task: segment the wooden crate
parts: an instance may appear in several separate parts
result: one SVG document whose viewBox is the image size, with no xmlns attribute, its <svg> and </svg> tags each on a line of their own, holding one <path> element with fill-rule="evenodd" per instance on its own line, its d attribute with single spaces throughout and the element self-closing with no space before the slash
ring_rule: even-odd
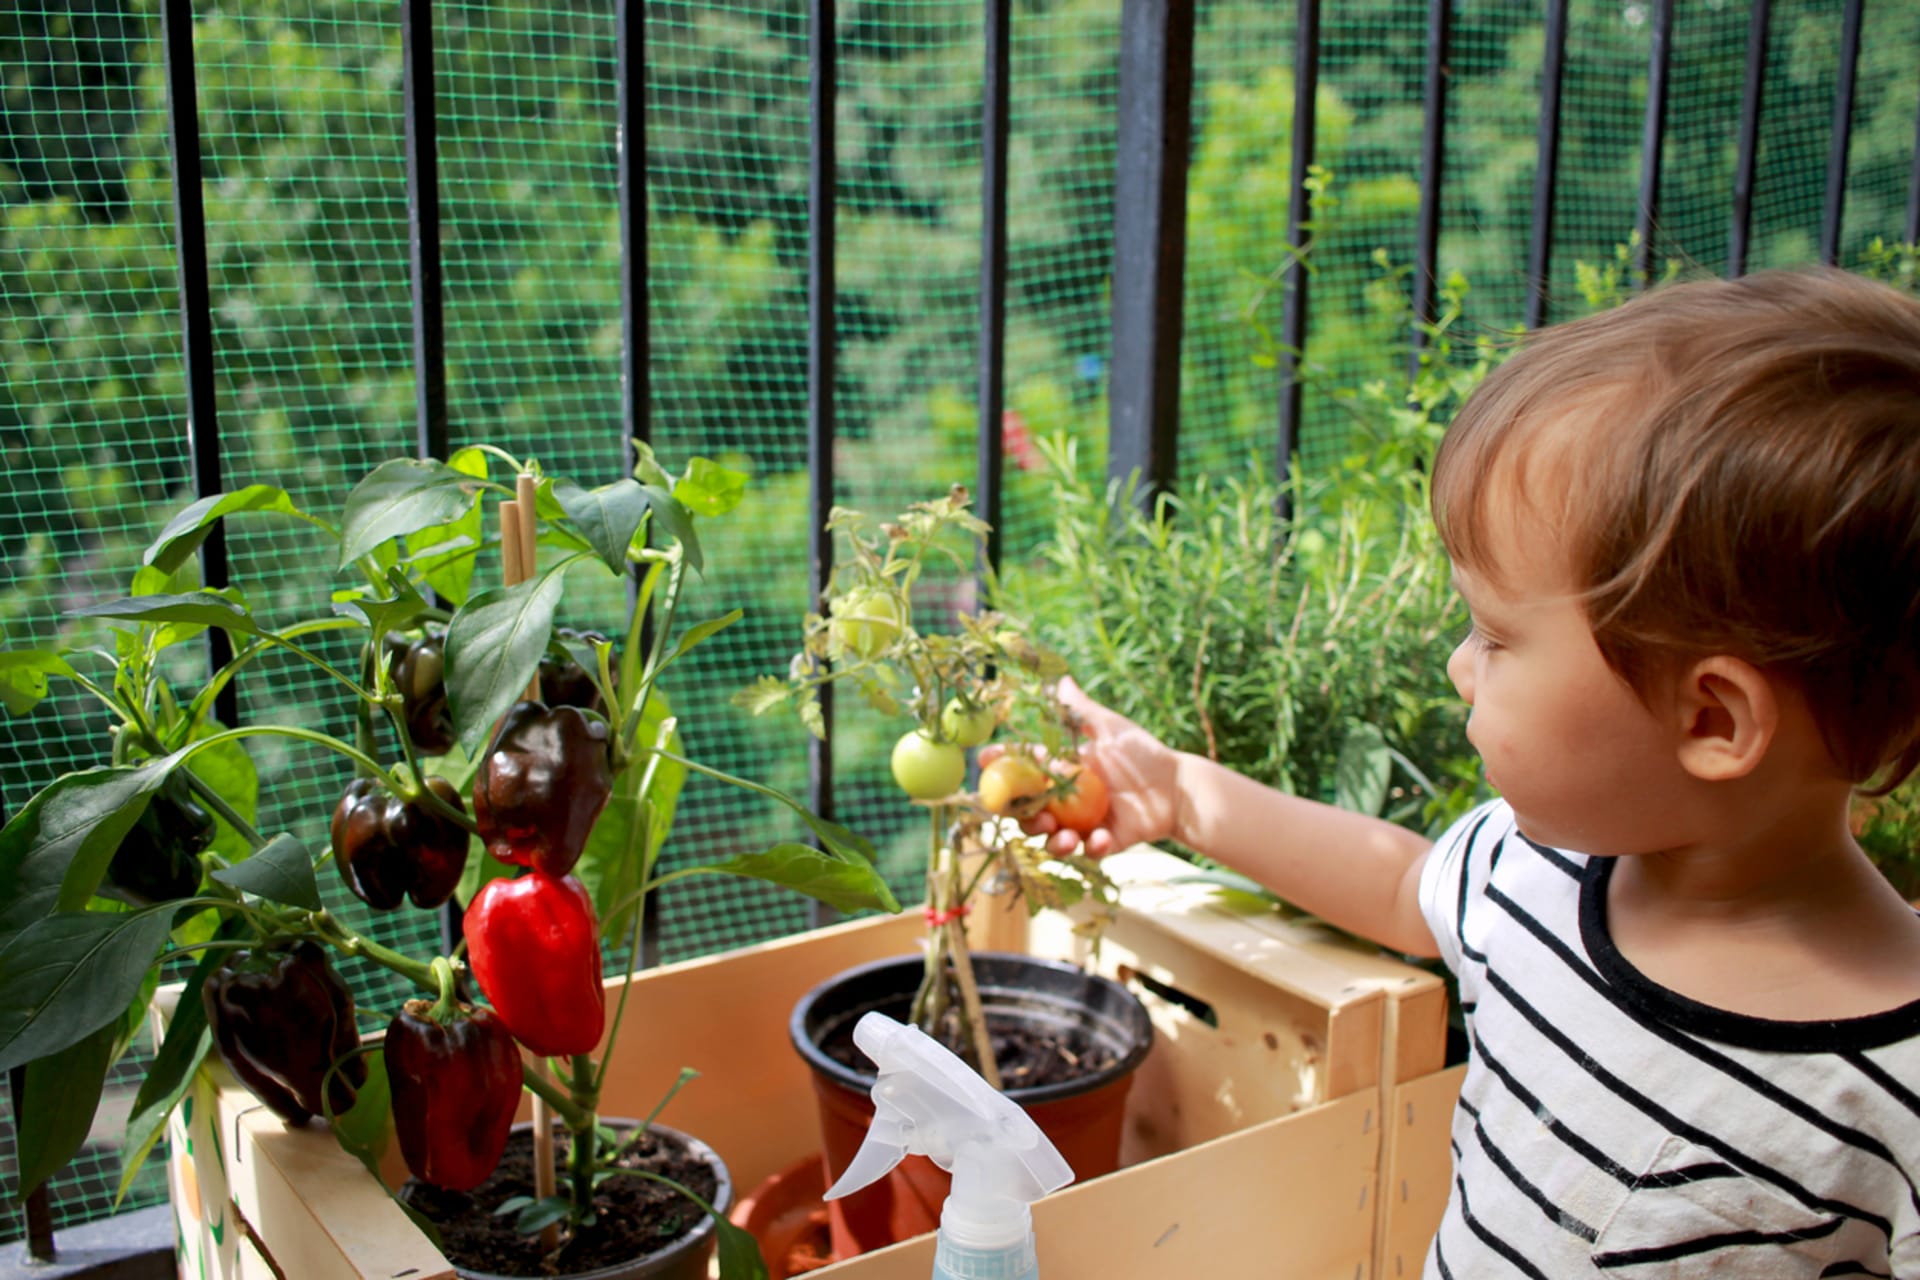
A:
<svg viewBox="0 0 1920 1280">
<path fill-rule="evenodd" d="M 1446 1193 L 1448 1094 L 1458 1075 L 1442 1071 L 1446 994 L 1438 978 L 1311 924 L 1229 911 L 1211 891 L 1182 881 L 1187 865 L 1148 849 L 1107 859 L 1124 892 L 1122 917 L 1106 936 L 1095 966 L 1139 991 L 1155 1022 L 1156 1044 L 1130 1095 L 1121 1171 L 1048 1197 L 1034 1211 L 1047 1280 L 1144 1280 L 1206 1267 L 1271 1277 L 1398 1277 L 1416 1269 Z M 922 929 L 917 913 L 845 925 L 649 972 L 634 981 L 603 1107 L 608 1114 L 647 1115 L 685 1065 L 701 1071 L 661 1118 L 710 1142 L 727 1162 L 740 1193 L 818 1148 L 809 1073 L 787 1041 L 789 1012 L 802 993 L 843 967 L 913 950 Z M 202 1078 L 171 1128 L 170 1170 L 184 1276 L 445 1280 L 453 1271 L 368 1174 L 318 1125 L 292 1131 L 217 1069 Z M 1083 945 L 1060 918 L 994 911 L 990 903 L 971 920 L 977 945 L 1080 960 Z M 821 1280 L 920 1280 L 931 1271 L 930 1237 L 820 1269 Z M 382 1172 L 393 1186 L 405 1176 L 392 1152 Z"/>
</svg>

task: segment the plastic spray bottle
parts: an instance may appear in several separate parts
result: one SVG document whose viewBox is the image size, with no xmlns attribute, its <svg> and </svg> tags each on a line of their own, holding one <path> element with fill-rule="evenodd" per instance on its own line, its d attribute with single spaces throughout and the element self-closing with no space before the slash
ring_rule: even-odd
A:
<svg viewBox="0 0 1920 1280">
<path fill-rule="evenodd" d="M 878 1066 L 878 1077 L 871 1091 L 876 1113 L 863 1145 L 825 1197 L 829 1200 L 851 1193 L 885 1175 L 908 1154 L 924 1155 L 953 1176 L 937 1235 L 933 1280 L 1037 1280 L 1038 1270 L 1029 1204 L 1073 1181 L 1074 1172 L 1026 1112 L 926 1034 L 877 1012 L 869 1012 L 855 1025 L 853 1040 Z"/>
</svg>

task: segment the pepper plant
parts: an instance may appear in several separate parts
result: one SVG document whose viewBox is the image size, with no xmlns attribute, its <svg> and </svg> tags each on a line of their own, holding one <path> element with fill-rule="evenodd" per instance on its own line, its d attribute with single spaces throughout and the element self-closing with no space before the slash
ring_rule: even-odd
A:
<svg viewBox="0 0 1920 1280">
<path fill-rule="evenodd" d="M 109 627 L 110 643 L 0 653 L 0 694 L 13 715 L 29 714 L 55 680 L 68 680 L 106 709 L 110 738 L 101 764 L 56 778 L 0 829 L 0 1071 L 25 1065 L 32 1105 L 19 1117 L 22 1195 L 62 1165 L 84 1140 L 109 1066 L 136 1030 L 169 962 L 188 972 L 170 1026 L 134 1103 L 125 1150 L 130 1179 L 210 1051 L 289 1125 L 350 1111 L 376 1071 L 388 1077 L 402 1152 L 416 1177 L 458 1190 L 476 1186 L 498 1163 L 522 1088 L 533 1091 L 571 1133 L 568 1167 L 553 1196 L 519 1206 L 521 1228 L 565 1239 L 594 1218 L 594 1188 L 638 1135 L 616 1139 L 596 1113 L 611 1051 L 601 977 L 603 931 L 637 954 L 643 895 L 674 877 L 717 873 L 782 883 L 848 911 L 897 908 L 865 841 L 786 796 L 689 758 L 659 682 L 686 655 L 740 618 L 739 609 L 687 623 L 682 610 L 704 564 L 697 527 L 738 503 L 744 478 L 701 458 L 673 477 L 644 449 L 633 474 L 592 489 L 483 445 L 440 460 L 394 459 L 353 486 L 336 523 L 263 484 L 193 502 L 159 531 L 125 595 L 74 611 Z M 341 583 L 310 617 L 280 623 L 262 616 L 238 587 L 198 587 L 195 552 L 221 519 L 304 520 L 335 550 Z M 789 805 L 815 838 L 662 872 L 657 865 L 682 782 L 696 771 Z M 357 770 L 331 814 L 329 849 L 255 827 L 245 744 L 269 736 L 341 755 Z M 280 659 L 316 669 L 354 713 L 351 742 L 303 725 L 217 723 L 215 699 L 243 668 Z M 465 955 L 412 956 L 376 942 L 323 907 L 316 878 L 330 861 L 350 891 L 376 911 L 438 907 L 458 888 L 467 904 Z M 554 626 L 565 584 L 595 574 L 634 578 L 625 630 L 612 638 Z M 423 995 L 391 1013 L 382 1051 L 361 1039 L 362 1010 L 332 961 L 357 955 L 410 981 Z M 233 656 L 191 691 L 175 682 L 169 651 L 212 628 L 232 637 Z M 763 1275 L 753 1241 L 718 1217 L 723 1275 Z M 502 585 L 477 590 L 474 569 L 498 553 L 523 559 Z M 538 516 L 489 534 L 486 503 L 496 496 Z M 487 1002 L 461 998 L 463 962 Z M 550 561 L 536 567 L 531 528 Z M 625 989 L 610 1014 L 617 1035 Z"/>
<path fill-rule="evenodd" d="M 814 611 L 805 616 L 802 643 L 784 678 L 769 674 L 738 693 L 734 702 L 757 715 L 789 706 L 816 736 L 825 736 L 818 692 L 828 683 L 848 683 L 879 713 L 911 722 L 890 753 L 892 776 L 927 821 L 925 968 L 909 1014 L 914 1024 L 948 1045 L 998 1089 L 1001 1082 L 978 991 L 963 921 L 981 892 L 1019 897 L 1030 913 L 1082 904 L 1075 929 L 1095 937 L 1116 909 L 1117 890 L 1092 857 L 1054 857 L 1018 823 L 1051 805 L 1057 817 L 1089 828 L 1104 815 L 1104 783 L 1074 763 L 1074 728 L 1054 694 L 1066 663 L 1032 639 L 1015 619 L 996 611 L 956 610 L 950 632 L 916 624 L 916 589 L 935 565 L 966 573 L 983 563 L 987 524 L 972 513 L 966 487 L 955 484 L 942 498 L 914 504 L 894 519 L 882 522 L 851 508 L 834 508 L 827 525 L 845 548 Z M 970 791 L 966 752 L 998 736 L 1009 745 Z"/>
</svg>

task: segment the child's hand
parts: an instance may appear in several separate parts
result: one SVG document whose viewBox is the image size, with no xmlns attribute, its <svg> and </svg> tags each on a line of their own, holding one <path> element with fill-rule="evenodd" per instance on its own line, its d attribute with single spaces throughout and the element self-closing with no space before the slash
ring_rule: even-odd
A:
<svg viewBox="0 0 1920 1280">
<path fill-rule="evenodd" d="M 1060 702 L 1078 719 L 1084 738 L 1079 754 L 1108 782 L 1111 803 L 1104 825 L 1083 838 L 1072 829 L 1063 829 L 1045 812 L 1022 825 L 1029 833 L 1049 836 L 1048 848 L 1057 855 L 1083 851 L 1097 858 L 1135 844 L 1168 838 L 1174 832 L 1179 803 L 1177 786 L 1178 754 L 1128 719 L 1088 698 L 1069 677 L 1059 684 Z M 990 746 L 981 752 L 981 763 L 989 762 L 1004 749 Z"/>
</svg>

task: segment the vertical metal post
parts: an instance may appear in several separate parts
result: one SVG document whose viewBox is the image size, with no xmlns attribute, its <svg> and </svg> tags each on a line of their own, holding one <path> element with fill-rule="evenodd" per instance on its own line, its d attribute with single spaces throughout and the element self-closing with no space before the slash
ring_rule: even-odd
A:
<svg viewBox="0 0 1920 1280">
<path fill-rule="evenodd" d="M 622 365 L 622 473 L 631 476 L 638 461 L 639 445 L 651 443 L 650 325 L 646 183 L 647 150 L 644 0 L 618 0 L 616 7 L 616 111 L 619 214 L 621 252 L 620 271 L 623 336 Z M 634 962 L 641 968 L 660 964 L 660 893 L 648 893 L 643 900 L 639 952 Z M 643 568 L 633 565 L 627 583 L 629 609 L 637 607 Z M 654 632 L 651 617 L 642 622 L 642 645 L 650 645 Z"/>
<path fill-rule="evenodd" d="M 1837 264 L 1840 254 L 1843 215 L 1862 24 L 1863 0 L 1847 0 L 1844 16 L 1826 179 L 1825 203 L 1822 227 L 1822 261 L 1828 264 Z"/>
<path fill-rule="evenodd" d="M 212 349 L 209 268 L 203 195 L 191 0 L 162 0 L 162 22 L 166 67 L 169 143 L 173 173 L 174 212 L 191 471 L 196 498 L 221 493 L 223 486 Z M 215 525 L 199 549 L 203 586 L 222 588 L 230 581 L 224 522 Z M 207 650 L 210 672 L 223 668 L 233 655 L 231 637 L 219 627 L 207 630 Z M 238 724 L 237 680 L 227 682 L 215 699 L 215 717 L 228 726 Z"/>
<path fill-rule="evenodd" d="M 1007 216 L 1008 146 L 1012 0 L 986 0 L 984 18 L 984 67 L 982 121 L 982 186 L 983 216 L 979 331 L 977 513 L 990 527 L 986 542 L 987 569 L 998 570 L 1004 549 L 1003 516 L 1005 313 L 1008 266 Z"/>
<path fill-rule="evenodd" d="M 1194 0 L 1122 0 L 1115 184 L 1109 422 L 1109 474 L 1117 479 L 1139 474 L 1138 500 L 1146 506 L 1173 483 L 1176 467 L 1186 236 L 1186 182 L 1190 146 Z"/>
<path fill-rule="evenodd" d="M 1771 0 L 1753 0 L 1751 7 L 1733 190 L 1727 271 L 1729 278 L 1736 278 L 1746 273 L 1751 231 L 1753 199 L 1768 44 Z"/>
<path fill-rule="evenodd" d="M 1421 153 L 1420 204 L 1417 217 L 1414 274 L 1412 290 L 1413 327 L 1408 376 L 1410 382 L 1419 375 L 1422 354 L 1428 343 L 1427 327 L 1436 320 L 1437 258 L 1444 171 L 1447 94 L 1450 78 L 1450 54 L 1453 0 L 1429 0 L 1423 101 L 1424 119 Z"/>
<path fill-rule="evenodd" d="M 1642 150 L 1636 227 L 1637 239 L 1633 267 L 1633 288 L 1644 288 L 1652 274 L 1659 213 L 1659 197 L 1669 92 L 1669 79 L 1675 0 L 1656 0 L 1650 42 L 1647 93 L 1643 123 Z"/>
<path fill-rule="evenodd" d="M 440 206 L 437 176 L 437 123 L 431 0 L 403 0 L 401 7 L 404 106 L 416 400 L 417 454 L 423 458 L 448 458 L 448 441 Z"/>
<path fill-rule="evenodd" d="M 1308 277 L 1304 259 L 1312 222 L 1311 193 L 1308 186 L 1314 155 L 1319 54 L 1320 0 L 1297 0 L 1297 24 L 1294 57 L 1294 91 L 1281 348 L 1276 476 L 1285 480 L 1297 451 L 1303 387 L 1299 377 L 1307 331 Z M 1279 490 L 1280 517 L 1292 517 L 1290 490 L 1283 484 Z"/>
<path fill-rule="evenodd" d="M 1559 146 L 1569 0 L 1547 0 L 1545 23 L 1545 45 L 1541 87 L 1541 106 L 1537 137 L 1537 163 L 1533 195 L 1532 223 L 1528 260 L 1529 294 L 1525 314 L 1525 326 L 1535 330 L 1547 322 Z"/>
<path fill-rule="evenodd" d="M 833 568 L 832 540 L 825 526 L 835 498 L 834 452 L 836 353 L 836 286 L 835 277 L 837 40 L 835 0 L 809 0 L 811 71 L 809 95 L 810 110 L 808 324 L 809 594 L 817 605 L 825 590 Z M 815 814 L 833 818 L 833 741 L 834 707 L 831 683 L 818 689 L 826 737 L 808 740 L 808 804 Z M 827 922 L 833 914 L 824 904 L 810 901 L 810 914 L 815 925 Z"/>
<path fill-rule="evenodd" d="M 1920 243 L 1920 118 L 1916 120 L 1916 135 L 1910 179 L 1904 240 L 1909 244 Z"/>
</svg>

